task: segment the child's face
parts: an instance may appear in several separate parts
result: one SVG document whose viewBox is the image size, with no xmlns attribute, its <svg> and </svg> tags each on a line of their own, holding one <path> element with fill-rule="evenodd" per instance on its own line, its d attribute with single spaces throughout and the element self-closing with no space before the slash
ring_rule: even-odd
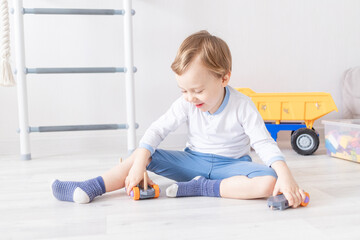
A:
<svg viewBox="0 0 360 240">
<path fill-rule="evenodd" d="M 181 90 L 186 101 L 193 104 L 203 112 L 209 111 L 211 114 L 215 113 L 222 103 L 225 93 L 224 87 L 228 84 L 230 77 L 230 72 L 222 78 L 218 78 L 207 69 L 201 62 L 200 57 L 196 57 L 185 72 L 181 75 L 176 75 L 176 79 L 179 87 Z"/>
</svg>

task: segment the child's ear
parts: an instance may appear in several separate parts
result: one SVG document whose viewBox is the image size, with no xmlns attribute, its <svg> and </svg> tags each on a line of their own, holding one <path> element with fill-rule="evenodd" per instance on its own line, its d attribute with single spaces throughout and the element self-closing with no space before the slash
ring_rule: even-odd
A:
<svg viewBox="0 0 360 240">
<path fill-rule="evenodd" d="M 227 74 L 222 77 L 222 83 L 223 87 L 227 86 L 229 82 L 231 76 L 231 72 L 228 72 Z"/>
</svg>

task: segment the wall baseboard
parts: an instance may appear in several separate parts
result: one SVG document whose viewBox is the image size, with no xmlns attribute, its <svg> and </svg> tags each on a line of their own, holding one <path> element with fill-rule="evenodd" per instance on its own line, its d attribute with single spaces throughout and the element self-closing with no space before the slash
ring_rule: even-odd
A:
<svg viewBox="0 0 360 240">
<path fill-rule="evenodd" d="M 120 133 L 118 132 L 104 132 L 106 131 L 97 133 L 91 132 L 53 133 L 32 133 L 30 136 L 30 144 L 32 155 L 33 153 L 42 155 L 50 152 L 60 154 L 63 152 L 74 152 L 81 153 L 79 152 L 104 153 L 120 153 L 127 152 L 127 136 L 125 132 Z M 186 141 L 186 133 L 172 133 L 159 145 L 159 148 L 174 149 L 180 149 L 184 148 Z M 20 154 L 20 144 L 18 139 L 11 139 L 9 140 L 0 140 L 0 158 L 3 156 Z M 138 134 L 137 137 L 137 141 L 141 140 L 142 135 Z"/>
<path fill-rule="evenodd" d="M 61 155 L 63 153 L 67 154 L 76 153 L 122 153 L 127 152 L 127 136 L 125 132 L 116 132 L 102 131 L 97 133 L 91 132 L 53 133 L 32 133 L 30 136 L 31 151 L 33 155 L 38 154 L 42 155 L 53 154 Z M 184 149 L 187 138 L 187 133 L 175 133 L 177 132 L 169 134 L 165 140 L 159 145 L 159 148 L 170 149 Z M 12 139 L 10 140 L 0 140 L 0 158 L 9 155 L 20 155 L 19 139 Z M 289 132 L 283 131 L 278 133 L 278 142 L 284 144 L 290 144 L 290 136 Z M 317 126 L 316 129 L 320 135 L 321 141 L 324 137 L 324 126 Z M 138 134 L 137 137 L 137 141 L 141 140 L 142 135 Z"/>
</svg>

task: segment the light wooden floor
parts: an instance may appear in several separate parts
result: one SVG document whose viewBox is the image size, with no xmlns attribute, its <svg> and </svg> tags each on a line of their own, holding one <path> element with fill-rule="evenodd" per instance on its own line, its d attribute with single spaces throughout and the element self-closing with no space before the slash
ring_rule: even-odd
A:
<svg viewBox="0 0 360 240">
<path fill-rule="evenodd" d="M 283 211 L 273 211 L 267 208 L 265 199 L 253 200 L 236 200 L 201 197 L 170 199 L 165 197 L 165 190 L 173 181 L 151 174 L 153 180 L 161 186 L 162 192 L 159 199 L 139 201 L 133 201 L 121 190 L 97 198 L 91 204 L 83 205 L 57 201 L 52 197 L 49 184 L 54 177 L 64 180 L 82 180 L 97 176 L 117 163 L 120 153 L 104 151 L 100 144 L 86 151 L 77 151 L 68 146 L 45 148 L 41 151 L 33 152 L 34 159 L 30 161 L 21 161 L 16 154 L 0 154 L 0 239 L 146 239 L 302 239 L 360 239 L 360 164 L 350 162 L 326 156 L 323 145 L 314 156 L 305 157 L 296 155 L 286 142 L 282 147 L 288 163 L 299 184 L 311 194 L 311 201 L 308 207 Z M 257 157 L 253 154 L 254 160 L 258 161 Z"/>
</svg>

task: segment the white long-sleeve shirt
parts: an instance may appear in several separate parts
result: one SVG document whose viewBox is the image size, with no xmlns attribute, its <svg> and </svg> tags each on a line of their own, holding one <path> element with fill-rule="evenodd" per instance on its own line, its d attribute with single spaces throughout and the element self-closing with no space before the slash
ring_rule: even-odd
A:
<svg viewBox="0 0 360 240">
<path fill-rule="evenodd" d="M 270 166 L 274 162 L 280 160 L 284 161 L 284 158 L 276 143 L 266 129 L 263 119 L 250 98 L 227 85 L 224 99 L 218 110 L 213 115 L 208 112 L 203 112 L 195 106 L 187 101 L 182 97 L 178 98 L 172 105 L 169 110 L 150 126 L 140 141 L 139 147 L 148 149 L 153 154 L 155 150 L 164 138 L 171 132 L 176 130 L 181 124 L 186 123 L 188 128 L 188 138 L 186 146 L 194 151 L 219 155 L 231 158 L 239 158 L 250 153 L 250 145 L 256 152 L 266 165 Z"/>
</svg>

